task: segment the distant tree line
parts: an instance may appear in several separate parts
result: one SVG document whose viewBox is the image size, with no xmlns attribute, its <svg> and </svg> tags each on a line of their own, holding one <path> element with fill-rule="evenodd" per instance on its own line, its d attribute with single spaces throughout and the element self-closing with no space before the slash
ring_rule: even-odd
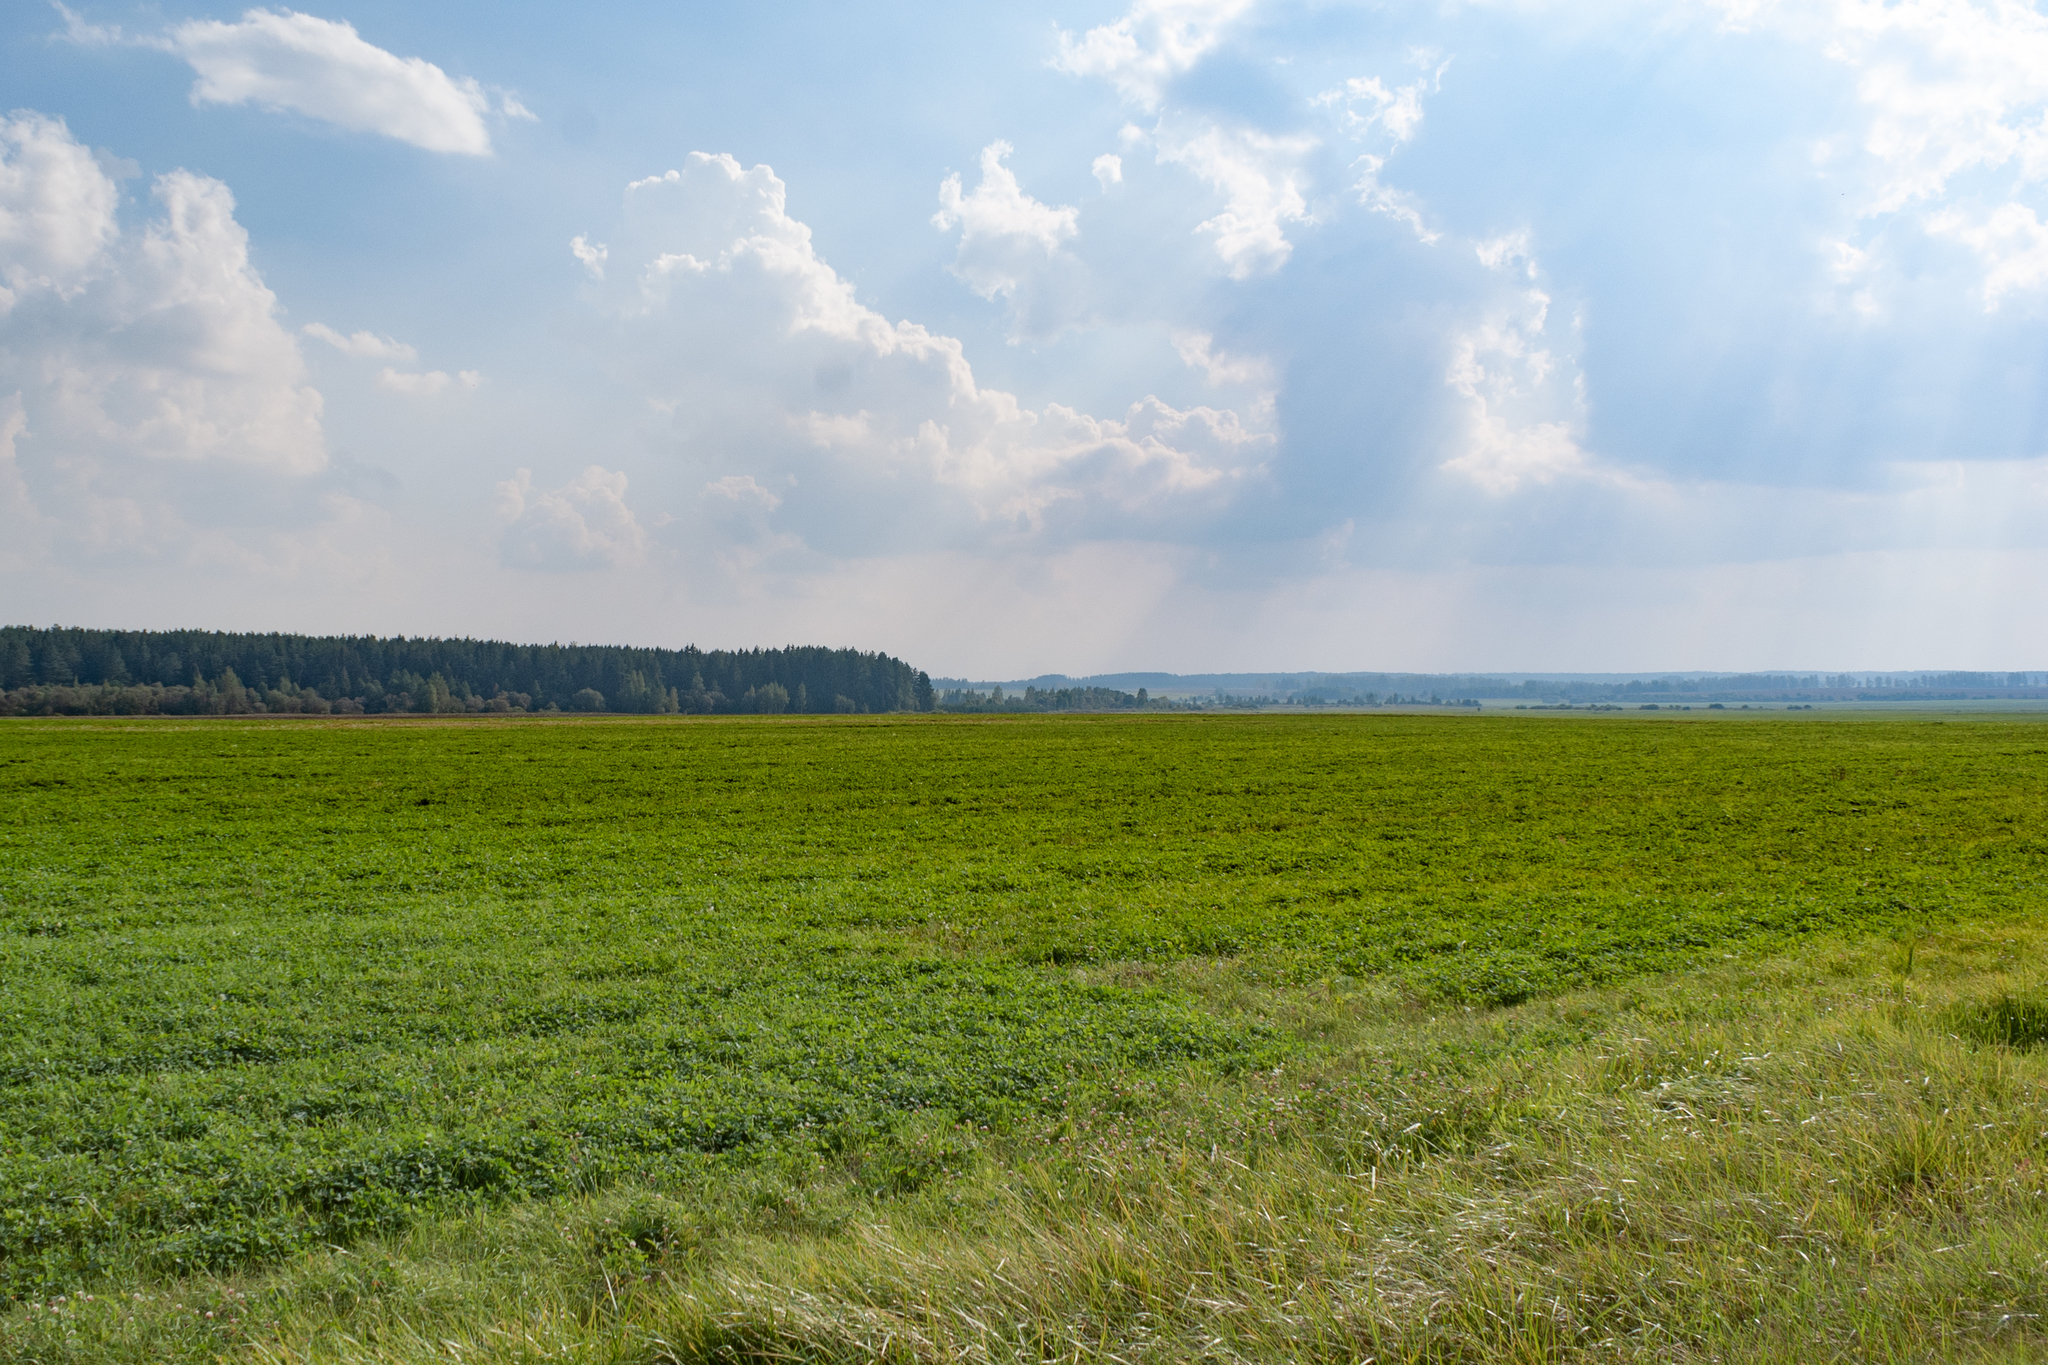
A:
<svg viewBox="0 0 2048 1365">
<path fill-rule="evenodd" d="M 1550 705 L 1741 704 L 1876 700 L 2048 699 L 2048 671 L 1916 671 L 1897 673 L 1767 673 L 1620 679 L 1582 678 L 1510 678 L 1470 674 L 1331 673 L 1206 675 L 1106 675 L 1093 680 L 1050 675 L 1004 687 L 1004 709 L 1030 709 L 1015 699 L 1032 691 L 1048 696 L 1125 695 L 1141 676 L 1151 683 L 1151 706 L 1162 706 L 1162 691 L 1183 709 L 1290 707 L 1473 706 L 1481 700 Z M 942 697 L 982 698 L 971 705 L 986 706 L 994 685 L 955 678 L 934 679 Z"/>
<path fill-rule="evenodd" d="M 1873 700 L 1955 700 L 1967 698 L 2048 697 L 2048 674 L 2037 672 L 1926 672 L 1907 674 L 1754 674 L 1603 681 L 1591 679 L 1527 679 L 1518 681 L 1469 675 L 1390 675 L 1306 676 L 1294 687 L 1274 689 L 1269 701 L 1302 704 L 1372 705 L 1463 704 L 1478 698 L 1536 703 L 1600 703 Z M 1215 697 L 1222 703 L 1226 695 L 1219 688 Z"/>
<path fill-rule="evenodd" d="M 809 646 L 738 651 L 673 650 L 573 644 L 526 645 L 470 639 L 130 631 L 0 626 L 0 714 L 466 713 L 528 711 L 663 713 L 872 713 L 934 709 L 936 698 L 927 675 L 886 654 Z"/>
<path fill-rule="evenodd" d="M 938 709 L 956 713 L 1034 713 L 1069 711 L 1103 711 L 1153 709 L 1196 709 L 1183 704 L 1152 699 L 1146 689 L 1140 688 L 1135 694 L 1108 688 L 1090 686 L 1050 689 L 1027 686 L 1023 690 L 1007 693 L 999 684 L 986 693 L 967 688 L 951 689 L 938 694 Z"/>
</svg>

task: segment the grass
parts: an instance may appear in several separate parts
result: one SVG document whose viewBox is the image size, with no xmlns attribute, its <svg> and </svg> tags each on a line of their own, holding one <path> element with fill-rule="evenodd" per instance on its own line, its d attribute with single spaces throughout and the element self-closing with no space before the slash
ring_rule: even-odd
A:
<svg viewBox="0 0 2048 1365">
<path fill-rule="evenodd" d="M 2039 881 L 2044 731 L 2029 723 L 1210 717 L 838 723 L 14 724 L 0 729 L 0 1031 L 0 1249 L 18 1306 L 0 1322 L 0 1358 L 668 1359 L 1186 1359 L 1955 1358 L 2039 1348 L 2048 1136 Z"/>
<path fill-rule="evenodd" d="M 915 1122 L 831 1154 L 788 1144 L 743 1169 L 430 1221 L 392 1237 L 306 1255 L 273 1272 L 161 1282 L 17 1309 L 7 1339 L 12 1358 L 44 1361 L 239 1358 L 270 1361 L 1121 1360 L 2024 1360 L 2048 1348 L 2048 1050 L 1979 1042 L 1948 1027 L 1987 999 L 2048 999 L 2048 932 L 2037 927 L 1954 931 L 1924 941 L 1909 979 L 1896 945 L 1829 946 L 1496 1010 L 1437 1012 L 1414 1000 L 1249 982 L 1231 967 L 1111 968 L 1112 977 L 1168 978 L 1221 1011 L 1257 1011 L 1297 1042 L 1292 1062 L 1252 1076 L 1106 1077 L 1053 1112 L 1002 1131 Z"/>
</svg>

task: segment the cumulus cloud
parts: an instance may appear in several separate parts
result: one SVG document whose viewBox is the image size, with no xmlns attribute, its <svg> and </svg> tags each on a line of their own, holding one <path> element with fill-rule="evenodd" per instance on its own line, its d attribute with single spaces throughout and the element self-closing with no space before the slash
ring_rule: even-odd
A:
<svg viewBox="0 0 2048 1365">
<path fill-rule="evenodd" d="M 629 186 L 626 217 L 631 248 L 615 240 L 614 260 L 636 262 L 630 282 L 621 268 L 607 296 L 626 334 L 621 347 L 652 405 L 672 415 L 686 448 L 747 450 L 778 476 L 803 470 L 803 487 L 856 501 L 892 489 L 893 516 L 912 503 L 927 530 L 951 517 L 1029 532 L 1057 506 L 1083 518 L 1100 514 L 1144 518 L 1223 497 L 1261 466 L 1273 441 L 1229 412 L 1204 408 L 1180 411 L 1147 397 L 1116 418 L 1097 418 L 1058 404 L 1030 410 L 1010 394 L 978 385 L 959 341 L 877 313 L 816 253 L 808 226 L 787 216 L 785 187 L 767 166 L 743 168 L 732 157 L 693 153 L 682 168 Z M 1040 253 L 1063 238 L 1064 218 L 1010 205 L 1023 238 Z M 860 519 L 835 505 L 832 534 L 854 536 Z"/>
<path fill-rule="evenodd" d="M 68 204 L 77 242 L 99 244 L 93 253 L 74 245 L 57 264 L 32 238 L 0 248 L 0 275 L 20 284 L 5 325 L 7 378 L 29 395 L 29 425 L 39 439 L 160 460 L 219 462 L 303 475 L 324 468 L 320 395 L 306 384 L 302 357 L 291 334 L 279 324 L 275 298 L 249 263 L 247 235 L 233 217 L 233 196 L 221 182 L 180 170 L 157 178 L 153 195 L 163 213 L 140 233 L 110 237 L 105 211 L 113 191 L 51 196 L 33 169 L 69 179 L 91 164 L 60 122 L 29 117 L 10 120 L 2 137 L 14 142 L 71 143 L 72 155 L 57 150 L 18 159 L 31 174 L 10 184 L 9 204 Z M 62 235 L 66 223 L 53 214 L 44 223 Z"/>
<path fill-rule="evenodd" d="M 46 289 L 66 298 L 78 294 L 119 234 L 116 213 L 120 191 L 90 151 L 71 137 L 63 121 L 24 111 L 0 122 L 0 316 L 24 293 Z"/>
<path fill-rule="evenodd" d="M 159 215 L 137 230 L 123 231 L 114 215 L 118 189 L 60 121 L 22 113 L 0 124 L 7 161 L 0 179 L 0 279 L 8 280 L 9 306 L 0 317 L 0 394 L 12 394 L 12 469 L 45 527 L 78 550 L 158 554 L 187 552 L 224 518 L 232 520 L 238 499 L 219 495 L 228 480 L 247 497 L 277 499 L 327 469 L 321 395 L 310 385 L 296 339 L 279 321 L 277 301 L 249 261 L 248 242 L 225 184 L 181 170 L 158 177 L 152 191 Z"/>
<path fill-rule="evenodd" d="M 1123 180 L 1122 158 L 1116 154 L 1106 153 L 1095 158 L 1090 171 L 1105 194 L 1112 185 L 1121 184 Z"/>
<path fill-rule="evenodd" d="M 958 256 L 952 270 L 985 298 L 1015 292 L 1021 276 L 1037 262 L 1050 257 L 1078 233 L 1078 210 L 1070 206 L 1052 207 L 1037 200 L 1022 189 L 1013 171 L 1003 163 L 1013 150 L 1010 143 L 1000 140 L 985 147 L 980 156 L 981 181 L 971 193 L 964 193 L 959 175 L 949 175 L 939 186 L 940 209 L 932 218 L 934 226 L 945 232 L 959 226 L 961 236 Z"/>
<path fill-rule="evenodd" d="M 417 352 L 411 345 L 399 342 L 387 336 L 381 337 L 367 331 L 360 331 L 346 335 L 321 323 L 310 323 L 300 328 L 303 334 L 324 342 L 346 355 L 358 358 L 385 359 L 411 362 L 417 359 Z"/>
<path fill-rule="evenodd" d="M 1071 207 L 1049 207 L 1022 190 L 1013 172 L 1002 163 L 1015 150 L 1007 141 L 997 141 L 984 148 L 980 157 L 981 181 L 972 193 L 963 195 L 961 177 L 952 174 L 941 184 L 939 195 L 941 207 L 932 222 L 944 231 L 959 223 L 965 244 L 986 239 L 1021 239 L 1051 253 L 1077 233 L 1077 210 Z"/>
<path fill-rule="evenodd" d="M 505 562 L 516 567 L 553 570 L 632 567 L 644 561 L 648 537 L 626 501 L 627 475 L 590 464 L 574 481 L 548 492 L 535 492 L 531 469 L 519 468 L 513 479 L 496 484 L 499 516 L 506 524 L 500 543 Z"/>
<path fill-rule="evenodd" d="M 1125 98 L 1153 111 L 1159 107 L 1165 88 L 1173 78 L 1186 72 L 1217 46 L 1229 26 L 1252 9 L 1256 0 L 1138 0 L 1124 16 L 1110 24 L 1091 29 L 1079 37 L 1061 30 L 1054 67 L 1078 75 L 1096 76 L 1109 80 Z"/>
<path fill-rule="evenodd" d="M 483 156 L 492 150 L 486 118 L 493 106 L 485 89 L 472 79 L 457 79 L 422 58 L 401 58 L 362 39 L 351 24 L 285 10 L 250 9 L 236 22 L 192 19 L 151 43 L 184 58 L 199 75 L 190 95 L 194 104 L 254 105 L 300 113 L 352 130 L 380 134 L 432 151 Z M 513 97 L 505 96 L 499 112 L 515 117 L 532 117 Z"/>
</svg>

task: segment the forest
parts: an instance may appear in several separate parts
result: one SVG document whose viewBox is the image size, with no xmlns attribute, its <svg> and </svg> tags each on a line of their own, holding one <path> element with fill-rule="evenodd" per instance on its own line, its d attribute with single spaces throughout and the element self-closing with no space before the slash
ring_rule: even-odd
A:
<svg viewBox="0 0 2048 1365">
<path fill-rule="evenodd" d="M 934 694 L 927 675 L 883 653 L 809 646 L 735 651 L 562 644 L 520 644 L 476 639 L 80 629 L 0 626 L 0 715 L 321 713 L 340 714 L 559 711 L 647 713 L 878 713 L 934 709 Z"/>
</svg>

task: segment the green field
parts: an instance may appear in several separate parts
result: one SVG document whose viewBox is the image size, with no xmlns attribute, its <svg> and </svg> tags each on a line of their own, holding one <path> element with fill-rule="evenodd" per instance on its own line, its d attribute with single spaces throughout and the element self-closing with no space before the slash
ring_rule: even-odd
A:
<svg viewBox="0 0 2048 1365">
<path fill-rule="evenodd" d="M 573 1359 L 943 1357 L 822 1309 L 815 1333 L 746 1325 L 813 1278 L 807 1303 L 853 1304 L 877 1292 L 872 1226 L 1030 1239 L 1068 1199 L 1139 1228 L 1199 1215 L 1143 1201 L 1199 1198 L 1226 1156 L 1276 1200 L 1429 1161 L 1477 1160 L 1544 1116 L 1538 1082 L 1656 1039 L 1685 1065 L 1623 1078 L 1615 1095 L 1716 1071 L 1691 1041 L 1768 1018 L 1801 1037 L 1867 1007 L 1875 1029 L 1902 1029 L 1913 982 L 1953 979 L 1914 1007 L 1970 1058 L 1990 1057 L 2012 1147 L 1985 1157 L 2021 1183 L 2011 1255 L 2034 1255 L 2048 1142 L 2027 973 L 2048 865 L 2048 725 L 2026 718 L 1805 719 L 1692 715 L 1645 717 L 1204 716 L 396 721 L 7 721 L 0 731 L 0 1156 L 0 1359 L 132 1358 L 242 1350 L 404 1360 L 441 1351 L 420 1323 L 442 1312 L 476 1359 L 548 1356 L 488 1346 L 495 1323 L 552 1312 Z M 1213 1356 L 1463 1359 L 1389 1307 L 1375 1336 L 1330 1317 L 1326 1345 L 1256 1333 Z M 987 1330 L 1027 1359 L 1088 1355 L 1071 1311 L 998 1288 L 905 1288 L 1038 1325 Z M 578 1250 L 532 1251 L 525 1297 L 458 1272 L 537 1235 L 534 1211 Z M 389 1295 L 412 1271 L 356 1282 L 343 1262 L 375 1250 L 393 1265 L 440 1266 L 462 1284 L 400 1312 Z M 1532 1335 L 1529 1360 L 1589 1351 L 1507 1275 L 1498 1287 Z M 1111 1297 L 1087 1310 L 1108 1359 L 1172 1315 Z M 1557 1118 L 1594 1152 L 1614 1134 L 1565 1103 Z M 1976 1344 L 2043 1341 L 2018 1308 Z M 1168 1151 L 1209 1154 L 1202 1178 L 1159 1176 Z M 1230 1234 L 1218 1256 L 1147 1274 L 1225 1275 Z M 768 1279 L 707 1309 L 744 1264 Z M 1738 1008 L 1735 973 L 1780 984 Z M 1202 1205 L 1219 1228 L 1257 1204 L 1253 1201 Z M 668 1293 L 667 1335 L 634 1336 Z M 805 1244 L 810 1271 L 760 1258 Z M 1302 1245 L 1332 1232 L 1328 1209 L 1307 1218 Z M 971 1267 L 984 1249 L 959 1243 L 938 1260 Z M 1276 1076 L 1309 1086 L 1275 1111 Z M 1891 1081 L 1820 1076 L 1889 1097 Z M 1672 1329 L 1672 1359 L 1709 1338 Z"/>
</svg>

